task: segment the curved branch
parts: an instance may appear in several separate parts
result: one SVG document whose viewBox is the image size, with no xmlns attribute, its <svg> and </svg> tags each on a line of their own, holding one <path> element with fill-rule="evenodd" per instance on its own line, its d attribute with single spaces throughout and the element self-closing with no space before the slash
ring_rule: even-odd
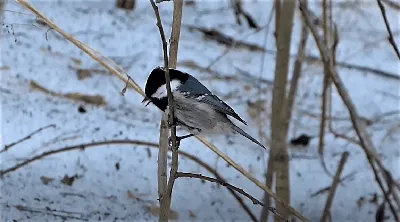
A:
<svg viewBox="0 0 400 222">
<path fill-rule="evenodd" d="M 158 144 L 144 141 L 136 140 L 107 140 L 109 141 L 96 142 L 80 144 L 57 149 L 50 151 L 48 151 L 33 157 L 5 170 L 0 171 L 0 176 L 2 177 L 9 173 L 13 172 L 31 163 L 42 159 L 49 156 L 65 152 L 76 150 L 82 150 L 101 146 L 106 145 L 118 144 L 137 145 L 144 147 L 160 148 Z M 219 180 L 227 184 L 226 179 L 214 169 L 211 166 L 204 162 L 199 158 L 193 155 L 183 151 L 179 150 L 178 149 L 178 153 L 183 156 L 190 159 L 198 164 L 203 167 L 212 174 Z M 244 203 L 242 198 L 233 190 L 228 187 L 227 188 L 230 192 L 239 203 L 252 220 L 256 222 L 257 220 L 256 216 L 252 213 L 249 207 Z"/>
</svg>

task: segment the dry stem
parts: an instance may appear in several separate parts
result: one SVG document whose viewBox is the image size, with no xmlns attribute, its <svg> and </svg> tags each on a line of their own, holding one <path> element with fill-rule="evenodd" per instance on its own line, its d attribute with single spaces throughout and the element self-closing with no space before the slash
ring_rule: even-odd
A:
<svg viewBox="0 0 400 222">
<path fill-rule="evenodd" d="M 300 4 L 300 9 L 305 20 L 314 37 L 321 55 L 323 61 L 329 69 L 328 70 L 329 75 L 336 87 L 342 99 L 348 110 L 355 130 L 359 138 L 361 146 L 366 154 L 368 160 L 373 171 L 377 182 L 385 197 L 396 220 L 399 221 L 399 217 L 393 204 L 389 197 L 390 192 L 386 191 L 383 181 L 386 181 L 388 188 L 392 187 L 391 182 L 385 176 L 385 168 L 382 163 L 378 155 L 376 154 L 374 145 L 371 140 L 367 133 L 365 126 L 360 119 L 358 112 L 349 95 L 347 90 L 344 85 L 334 66 L 333 58 L 328 47 L 324 45 L 321 39 L 315 26 L 312 22 L 310 15 L 303 7 L 302 0 L 299 0 Z M 398 202 L 397 205 L 400 205 Z"/>
<path fill-rule="evenodd" d="M 12 147 L 29 139 L 34 135 L 42 131 L 43 130 L 49 128 L 53 128 L 57 126 L 55 124 L 51 124 L 46 126 L 45 126 L 38 129 L 33 132 L 22 138 L 17 141 L 10 144 L 6 145 L 5 146 L 0 152 L 1 153 L 2 153 L 8 150 Z"/>
<path fill-rule="evenodd" d="M 381 11 L 383 19 L 384 19 L 385 25 L 389 35 L 388 38 L 388 39 L 394 50 L 399 60 L 400 60 L 400 52 L 398 47 L 395 41 L 394 42 L 393 34 L 391 30 L 391 28 L 386 15 L 386 11 L 384 6 L 381 1 L 382 0 L 377 0 L 377 2 Z"/>
<path fill-rule="evenodd" d="M 45 152 L 24 161 L 14 166 L 0 172 L 0 174 L 2 177 L 9 173 L 13 172 L 27 165 L 52 155 L 54 155 L 75 150 L 85 150 L 90 148 L 99 147 L 105 145 L 120 144 L 135 145 L 139 145 L 139 147 L 144 147 L 159 148 L 159 144 L 138 140 L 106 140 L 108 141 L 86 143 L 60 148 L 50 151 Z M 192 160 L 204 168 L 215 176 L 216 178 L 224 183 L 227 183 L 225 179 L 212 167 L 197 157 L 184 151 L 178 150 L 179 154 Z M 227 187 L 230 192 L 239 203 L 249 216 L 256 222 L 257 220 L 255 216 L 251 211 L 249 207 L 245 204 L 240 196 L 233 190 Z"/>
<path fill-rule="evenodd" d="M 169 111 L 168 115 L 169 117 L 169 123 L 172 124 L 170 133 L 172 140 L 172 161 L 170 173 L 170 177 L 167 184 L 166 192 L 160 198 L 160 212 L 159 221 L 168 221 L 168 215 L 170 211 L 170 208 L 174 183 L 176 178 L 176 174 L 178 170 L 178 146 L 176 138 L 176 129 L 174 113 L 174 107 L 173 100 L 170 83 L 168 55 L 167 43 L 160 16 L 157 5 L 155 4 L 153 0 L 149 0 L 151 4 L 155 14 L 157 21 L 157 26 L 159 30 L 162 42 L 164 57 L 164 66 L 168 99 L 168 103 Z M 174 21 L 172 33 L 171 48 L 173 45 L 173 49 L 170 53 L 170 57 L 173 58 L 173 66 L 176 66 L 178 46 L 179 40 L 181 19 L 182 15 L 183 0 L 174 0 Z M 159 162 L 164 164 L 159 168 L 161 169 L 165 167 L 165 163 L 163 162 Z M 164 137 L 164 141 L 169 139 Z M 165 156 L 160 158 L 165 160 Z M 162 149 L 166 149 L 166 147 L 162 147 Z M 165 154 L 165 150 L 161 153 Z M 164 179 L 160 182 L 164 183 Z M 165 172 L 165 169 L 160 172 Z M 159 136 L 163 136 L 167 135 L 165 134 Z M 179 30 L 173 30 L 177 28 Z"/>
<path fill-rule="evenodd" d="M 323 214 L 320 221 L 323 222 L 327 221 L 328 218 L 330 214 L 330 210 L 333 200 L 337 187 L 340 182 L 340 177 L 342 172 L 344 168 L 344 166 L 348 158 L 349 154 L 348 152 L 344 152 L 341 157 L 336 173 L 334 177 L 332 185 L 330 189 L 326 204 L 324 210 Z"/>
<path fill-rule="evenodd" d="M 178 178 L 180 177 L 195 178 L 205 180 L 211 182 L 217 183 L 221 185 L 231 189 L 241 194 L 251 200 L 253 204 L 257 204 L 261 206 L 265 206 L 264 205 L 261 201 L 258 200 L 254 197 L 247 193 L 242 189 L 232 185 L 224 181 L 199 174 L 191 173 L 177 172 L 177 176 Z"/>
</svg>

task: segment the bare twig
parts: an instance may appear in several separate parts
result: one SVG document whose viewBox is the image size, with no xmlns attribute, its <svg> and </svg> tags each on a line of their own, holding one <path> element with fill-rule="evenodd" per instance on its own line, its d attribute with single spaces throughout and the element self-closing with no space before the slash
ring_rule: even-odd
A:
<svg viewBox="0 0 400 222">
<path fill-rule="evenodd" d="M 395 2 L 396 1 L 388 0 L 381 0 L 384 2 L 390 7 L 394 8 L 392 9 L 400 10 L 400 4 Z"/>
<path fill-rule="evenodd" d="M 399 60 L 400 60 L 400 52 L 398 47 L 395 41 L 394 40 L 392 31 L 388 20 L 386 14 L 385 8 L 381 1 L 382 0 L 377 0 L 377 2 L 381 11 L 383 19 L 384 19 L 385 25 L 389 35 L 388 38 L 388 40 L 392 46 Z"/>
<path fill-rule="evenodd" d="M 206 163 L 202 161 L 197 157 L 191 154 L 189 154 L 183 151 L 179 150 L 178 152 L 184 156 L 189 158 L 191 159 L 203 167 L 215 176 L 216 178 L 224 183 L 227 183 L 227 181 L 212 167 Z M 229 192 L 230 192 L 249 216 L 254 222 L 258 222 L 258 221 L 257 217 L 253 214 L 250 208 L 246 205 L 241 197 L 233 190 L 227 187 Z"/>
<path fill-rule="evenodd" d="M 329 68 L 329 74 L 349 112 L 354 128 L 359 138 L 361 146 L 365 153 L 375 176 L 375 178 L 380 188 L 388 201 L 391 210 L 396 220 L 398 221 L 399 217 L 394 206 L 389 197 L 390 193 L 386 190 L 383 181 L 390 182 L 383 176 L 385 168 L 382 163 L 378 155 L 376 154 L 374 145 L 371 140 L 366 131 L 365 124 L 361 121 L 358 112 L 349 95 L 347 90 L 344 85 L 334 66 L 334 65 L 330 51 L 326 45 L 324 45 L 312 20 L 308 11 L 304 10 L 302 0 L 299 0 L 300 4 L 300 8 L 302 15 L 305 19 L 309 28 L 311 31 L 316 42 L 321 55 L 323 61 Z M 390 187 L 390 183 L 386 186 Z M 400 203 L 396 204 L 400 206 Z"/>
<path fill-rule="evenodd" d="M 149 0 L 151 4 L 155 14 L 157 21 L 157 26 L 159 30 L 162 42 L 164 57 L 164 66 L 169 110 L 168 117 L 169 123 L 172 124 L 171 130 L 170 132 L 172 140 L 172 161 L 170 173 L 170 177 L 168 181 L 167 186 L 166 193 L 160 197 L 160 212 L 159 221 L 168 221 L 168 216 L 170 209 L 173 188 L 176 177 L 176 173 L 178 169 L 178 144 L 176 138 L 176 129 L 174 113 L 174 107 L 173 100 L 170 83 L 169 69 L 168 54 L 167 43 L 164 32 L 160 15 L 157 6 L 153 0 Z M 173 50 L 170 55 L 173 59 L 174 66 L 176 66 L 178 46 L 182 13 L 183 0 L 174 0 L 174 12 L 172 36 L 171 43 L 171 48 L 173 45 Z M 165 168 L 165 162 L 163 166 Z"/>
<path fill-rule="evenodd" d="M 159 148 L 159 144 L 144 141 L 136 140 L 110 140 L 106 141 L 98 142 L 85 143 L 67 147 L 60 148 L 40 154 L 24 161 L 14 166 L 0 172 L 0 176 L 4 176 L 36 161 L 40 160 L 49 156 L 59 154 L 65 152 L 76 150 L 84 150 L 88 149 L 107 145 L 120 144 L 135 145 L 139 145 L 139 147 L 144 147 Z M 178 150 L 179 154 L 183 156 L 192 160 L 204 168 L 215 176 L 219 180 L 226 183 L 226 179 L 225 179 L 212 167 L 197 157 L 184 151 Z M 239 203 L 242 207 L 253 220 L 255 222 L 257 222 L 257 219 L 250 209 L 243 201 L 241 197 L 232 189 L 228 188 L 230 192 Z"/>
<path fill-rule="evenodd" d="M 221 185 L 231 189 L 241 194 L 251 200 L 253 204 L 257 204 L 261 206 L 264 206 L 264 204 L 260 201 L 254 197 L 247 193 L 242 189 L 232 185 L 226 182 L 213 178 L 209 177 L 199 174 L 191 173 L 177 172 L 177 178 L 182 177 L 195 178 L 205 180 L 211 182 L 217 183 Z"/>
<path fill-rule="evenodd" d="M 275 149 L 271 149 L 269 154 L 269 158 L 267 164 L 267 171 L 265 174 L 265 183 L 266 187 L 272 189 L 272 185 L 274 180 L 275 173 L 275 169 L 274 162 L 271 157 L 271 156 L 275 155 Z M 279 22 L 281 7 L 281 1 L 279 0 L 274 0 L 274 4 L 272 10 L 275 10 L 275 30 L 274 34 L 275 40 L 277 43 L 277 35 L 279 27 Z M 260 218 L 260 222 L 267 222 L 269 217 L 269 210 L 264 207 L 261 212 Z M 264 200 L 263 200 L 266 206 L 270 206 L 271 204 L 271 197 L 265 191 L 264 196 Z M 278 50 L 278 44 L 276 43 L 276 49 Z M 270 18 L 272 18 L 273 14 L 274 13 L 271 13 Z"/>
<path fill-rule="evenodd" d="M 214 178 L 208 177 L 200 174 L 190 173 L 177 172 L 177 177 L 197 178 L 198 179 L 205 180 L 211 182 L 217 183 L 228 188 L 237 192 L 241 194 L 251 200 L 253 204 L 257 204 L 261 206 L 264 206 L 264 204 L 260 201 L 254 197 L 247 193 L 242 189 L 232 185 L 224 181 L 219 180 Z M 272 207 L 268 207 L 271 212 L 279 217 L 284 220 L 284 217 L 283 217 L 277 213 L 276 209 Z"/>
<path fill-rule="evenodd" d="M 225 154 L 223 153 L 219 150 L 212 144 L 206 140 L 198 136 L 196 136 L 200 141 L 208 147 L 215 153 L 227 162 L 234 168 L 239 171 L 239 172 L 250 180 L 256 185 L 264 191 L 278 203 L 288 209 L 291 213 L 293 215 L 300 219 L 300 220 L 304 222 L 309 220 L 305 217 L 295 209 L 288 204 L 281 200 L 271 189 L 267 187 L 253 176 L 242 168 L 241 166 L 236 163 L 229 157 Z"/>
<path fill-rule="evenodd" d="M 327 175 L 333 177 L 333 174 L 327 169 L 324 157 L 325 143 L 324 145 L 325 137 L 326 121 L 326 117 L 328 89 L 330 89 L 331 81 L 328 72 L 328 68 L 324 62 L 324 72 L 322 88 L 321 107 L 321 115 L 322 115 L 320 123 L 319 139 L 318 146 L 318 152 L 320 156 L 320 161 L 323 169 Z M 323 0 L 322 4 L 323 10 L 323 23 L 324 45 L 330 45 L 332 33 L 332 24 L 333 22 L 331 16 L 327 16 L 332 14 L 332 8 L 328 8 L 328 0 Z M 334 56 L 334 52 L 333 54 L 332 56 Z"/>
<path fill-rule="evenodd" d="M 48 151 L 33 157 L 22 162 L 12 167 L 0 171 L 0 177 L 2 177 L 7 174 L 16 170 L 33 162 L 41 159 L 48 156 L 56 154 L 70 151 L 79 149 L 83 150 L 87 148 L 103 145 L 112 144 L 131 144 L 147 146 L 157 146 L 159 145 L 153 143 L 137 140 L 111 140 L 109 141 L 100 142 L 96 142 L 85 144 L 81 144 L 73 146 L 66 147 L 61 149 Z"/>
<path fill-rule="evenodd" d="M 4 147 L 0 152 L 1 153 L 2 153 L 9 150 L 12 147 L 29 139 L 34 135 L 40 132 L 45 129 L 50 128 L 55 128 L 56 126 L 55 124 L 52 124 L 45 126 L 38 129 L 24 137 L 15 142 L 9 144 Z"/>
<path fill-rule="evenodd" d="M 340 177 L 342 172 L 344 168 L 344 166 L 348 158 L 349 154 L 348 152 L 344 152 L 341 158 L 335 175 L 333 181 L 332 185 L 330 189 L 326 204 L 324 209 L 323 214 L 320 221 L 323 222 L 327 221 L 328 217 L 330 214 L 330 210 L 337 187 L 340 181 Z"/>
<path fill-rule="evenodd" d="M 232 0 L 231 2 L 233 7 L 236 18 L 238 24 L 241 25 L 240 15 L 243 15 L 247 22 L 249 26 L 249 27 L 257 29 L 258 27 L 257 23 L 256 22 L 251 16 L 250 14 L 243 10 L 242 1 L 240 0 Z"/>
<path fill-rule="evenodd" d="M 331 191 L 329 190 L 333 187 L 331 185 L 323 188 L 322 188 L 315 192 L 310 195 L 311 198 L 315 197 L 329 191 Z M 350 178 L 356 174 L 356 172 L 351 172 L 353 173 L 350 173 L 339 180 L 339 183 L 341 183 L 346 180 Z"/>
</svg>

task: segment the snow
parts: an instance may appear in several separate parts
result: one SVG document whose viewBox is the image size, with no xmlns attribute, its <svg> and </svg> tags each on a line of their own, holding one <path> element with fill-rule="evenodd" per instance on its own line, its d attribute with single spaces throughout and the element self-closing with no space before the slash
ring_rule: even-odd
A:
<svg viewBox="0 0 400 222">
<path fill-rule="evenodd" d="M 55 128 L 46 129 L 24 142 L 1 154 L 1 169 L 5 169 L 42 152 L 78 144 L 115 139 L 133 139 L 158 143 L 160 112 L 153 106 L 144 107 L 141 103 L 142 97 L 130 89 L 123 97 L 120 93 L 125 83 L 105 72 L 92 72 L 89 78 L 78 80 L 76 68 L 102 70 L 100 65 L 52 30 L 38 24 L 34 27 L 35 16 L 4 11 L 6 25 L 12 24 L 16 35 L 12 35 L 10 27 L 2 26 L 1 93 L 1 142 L 3 147 L 46 125 L 55 124 Z M 158 219 L 145 206 L 157 206 L 157 148 L 131 145 L 107 145 L 57 154 L 35 162 L 5 176 L 1 181 L 1 193 L 2 221 L 153 221 Z M 115 9 L 114 1 L 92 1 L 84 3 L 76 1 L 36 1 L 32 4 L 62 28 L 104 55 L 112 58 L 125 69 L 142 88 L 150 71 L 163 63 L 160 39 L 154 15 L 148 1 L 140 0 L 132 13 Z M 386 32 L 380 12 L 373 0 L 356 7 L 335 7 L 334 17 L 340 30 L 338 60 L 391 72 L 400 76 L 399 63 L 390 45 L 385 40 Z M 210 1 L 197 2 L 195 6 L 185 6 L 178 61 L 193 61 L 205 68 L 226 50 L 225 46 L 204 39 L 201 33 L 188 30 L 187 25 L 215 28 L 230 36 L 260 45 L 264 42 L 265 30 L 254 33 L 246 25 L 238 26 L 228 1 Z M 342 176 L 355 172 L 354 176 L 338 187 L 332 207 L 333 221 L 373 221 L 378 206 L 368 202 L 374 192 L 382 198 L 364 154 L 360 148 L 327 133 L 325 161 L 330 172 L 335 172 L 342 151 L 350 151 L 350 156 Z M 179 220 L 250 221 L 248 217 L 224 187 L 193 179 L 178 179 L 173 192 L 172 210 L 179 213 Z M 317 154 L 318 139 L 313 139 L 308 147 L 300 150 L 290 146 L 290 172 L 292 205 L 312 221 L 319 220 L 327 197 L 326 193 L 310 198 L 311 194 L 331 184 L 332 179 L 323 171 Z M 371 119 L 384 113 L 399 110 L 399 81 L 354 70 L 338 68 L 342 78 L 361 116 Z M 247 103 L 263 99 L 267 101 L 264 107 L 268 115 L 261 118 L 268 121 L 273 86 L 264 84 L 259 94 L 257 81 L 228 81 L 212 78 L 211 74 L 182 66 L 177 67 L 193 74 L 222 99 L 232 106 L 250 125 L 242 128 L 258 139 L 257 120 L 250 116 Z M 317 136 L 319 129 L 319 119 L 306 115 L 302 111 L 319 115 L 322 75 L 322 65 L 305 63 L 289 134 L 290 138 L 306 133 Z M 262 182 L 268 153 L 239 135 L 231 135 L 209 138 L 213 143 Z M 397 112 L 368 128 L 384 164 L 393 174 L 396 180 L 400 179 L 399 123 L 400 116 Z M 235 77 L 238 67 L 257 78 L 272 80 L 275 66 L 275 54 L 266 53 L 264 69 L 260 74 L 261 53 L 240 49 L 232 50 L 210 69 Z M 212 166 L 230 182 L 262 200 L 263 192 L 194 138 L 182 142 L 180 149 L 196 156 Z M 101 107 L 52 96 L 29 88 L 31 80 L 56 93 L 78 93 L 104 96 L 107 106 Z M 355 136 L 345 108 L 337 92 L 333 90 L 333 116 L 347 120 L 333 121 L 333 128 L 349 136 Z M 273 1 L 246 1 L 244 6 L 262 27 L 266 24 Z M 189 159 L 180 157 L 180 170 L 214 176 Z M 162 3 L 159 8 L 168 37 L 172 18 L 172 3 Z M 296 54 L 300 34 L 300 14 L 296 13 L 291 53 Z M 387 7 L 388 16 L 395 34 L 400 30 L 396 19 L 396 12 Z M 31 14 L 16 3 L 8 1 L 6 9 Z M 275 50 L 272 21 L 266 49 Z M 66 175 L 78 175 L 71 187 L 59 181 Z M 310 37 L 307 51 L 309 55 L 319 55 L 313 41 Z M 245 200 L 255 214 L 259 215 L 261 208 Z M 42 176 L 56 179 L 46 185 L 40 180 Z M 356 204 L 360 197 L 365 197 L 366 203 L 360 207 Z M 269 138 L 269 121 L 265 122 L 264 132 Z M 83 106 L 87 113 L 78 113 L 79 106 Z M 397 129 L 389 136 L 385 136 L 390 128 Z M 315 12 L 320 9 L 315 3 L 311 6 Z M 128 190 L 138 198 L 128 198 Z M 17 210 L 18 205 L 25 206 L 24 210 Z M 400 39 L 397 34 L 394 39 L 400 44 Z M 397 95 L 397 99 L 383 94 Z"/>
</svg>

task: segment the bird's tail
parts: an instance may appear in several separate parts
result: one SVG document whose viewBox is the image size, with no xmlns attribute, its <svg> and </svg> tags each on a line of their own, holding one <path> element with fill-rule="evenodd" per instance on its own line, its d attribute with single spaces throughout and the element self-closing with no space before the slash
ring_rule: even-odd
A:
<svg viewBox="0 0 400 222">
<path fill-rule="evenodd" d="M 245 132 L 241 129 L 235 125 L 233 123 L 232 125 L 232 129 L 237 132 L 239 133 L 253 142 L 265 149 L 266 149 L 266 147 L 262 145 L 262 144 L 252 137 Z"/>
</svg>

